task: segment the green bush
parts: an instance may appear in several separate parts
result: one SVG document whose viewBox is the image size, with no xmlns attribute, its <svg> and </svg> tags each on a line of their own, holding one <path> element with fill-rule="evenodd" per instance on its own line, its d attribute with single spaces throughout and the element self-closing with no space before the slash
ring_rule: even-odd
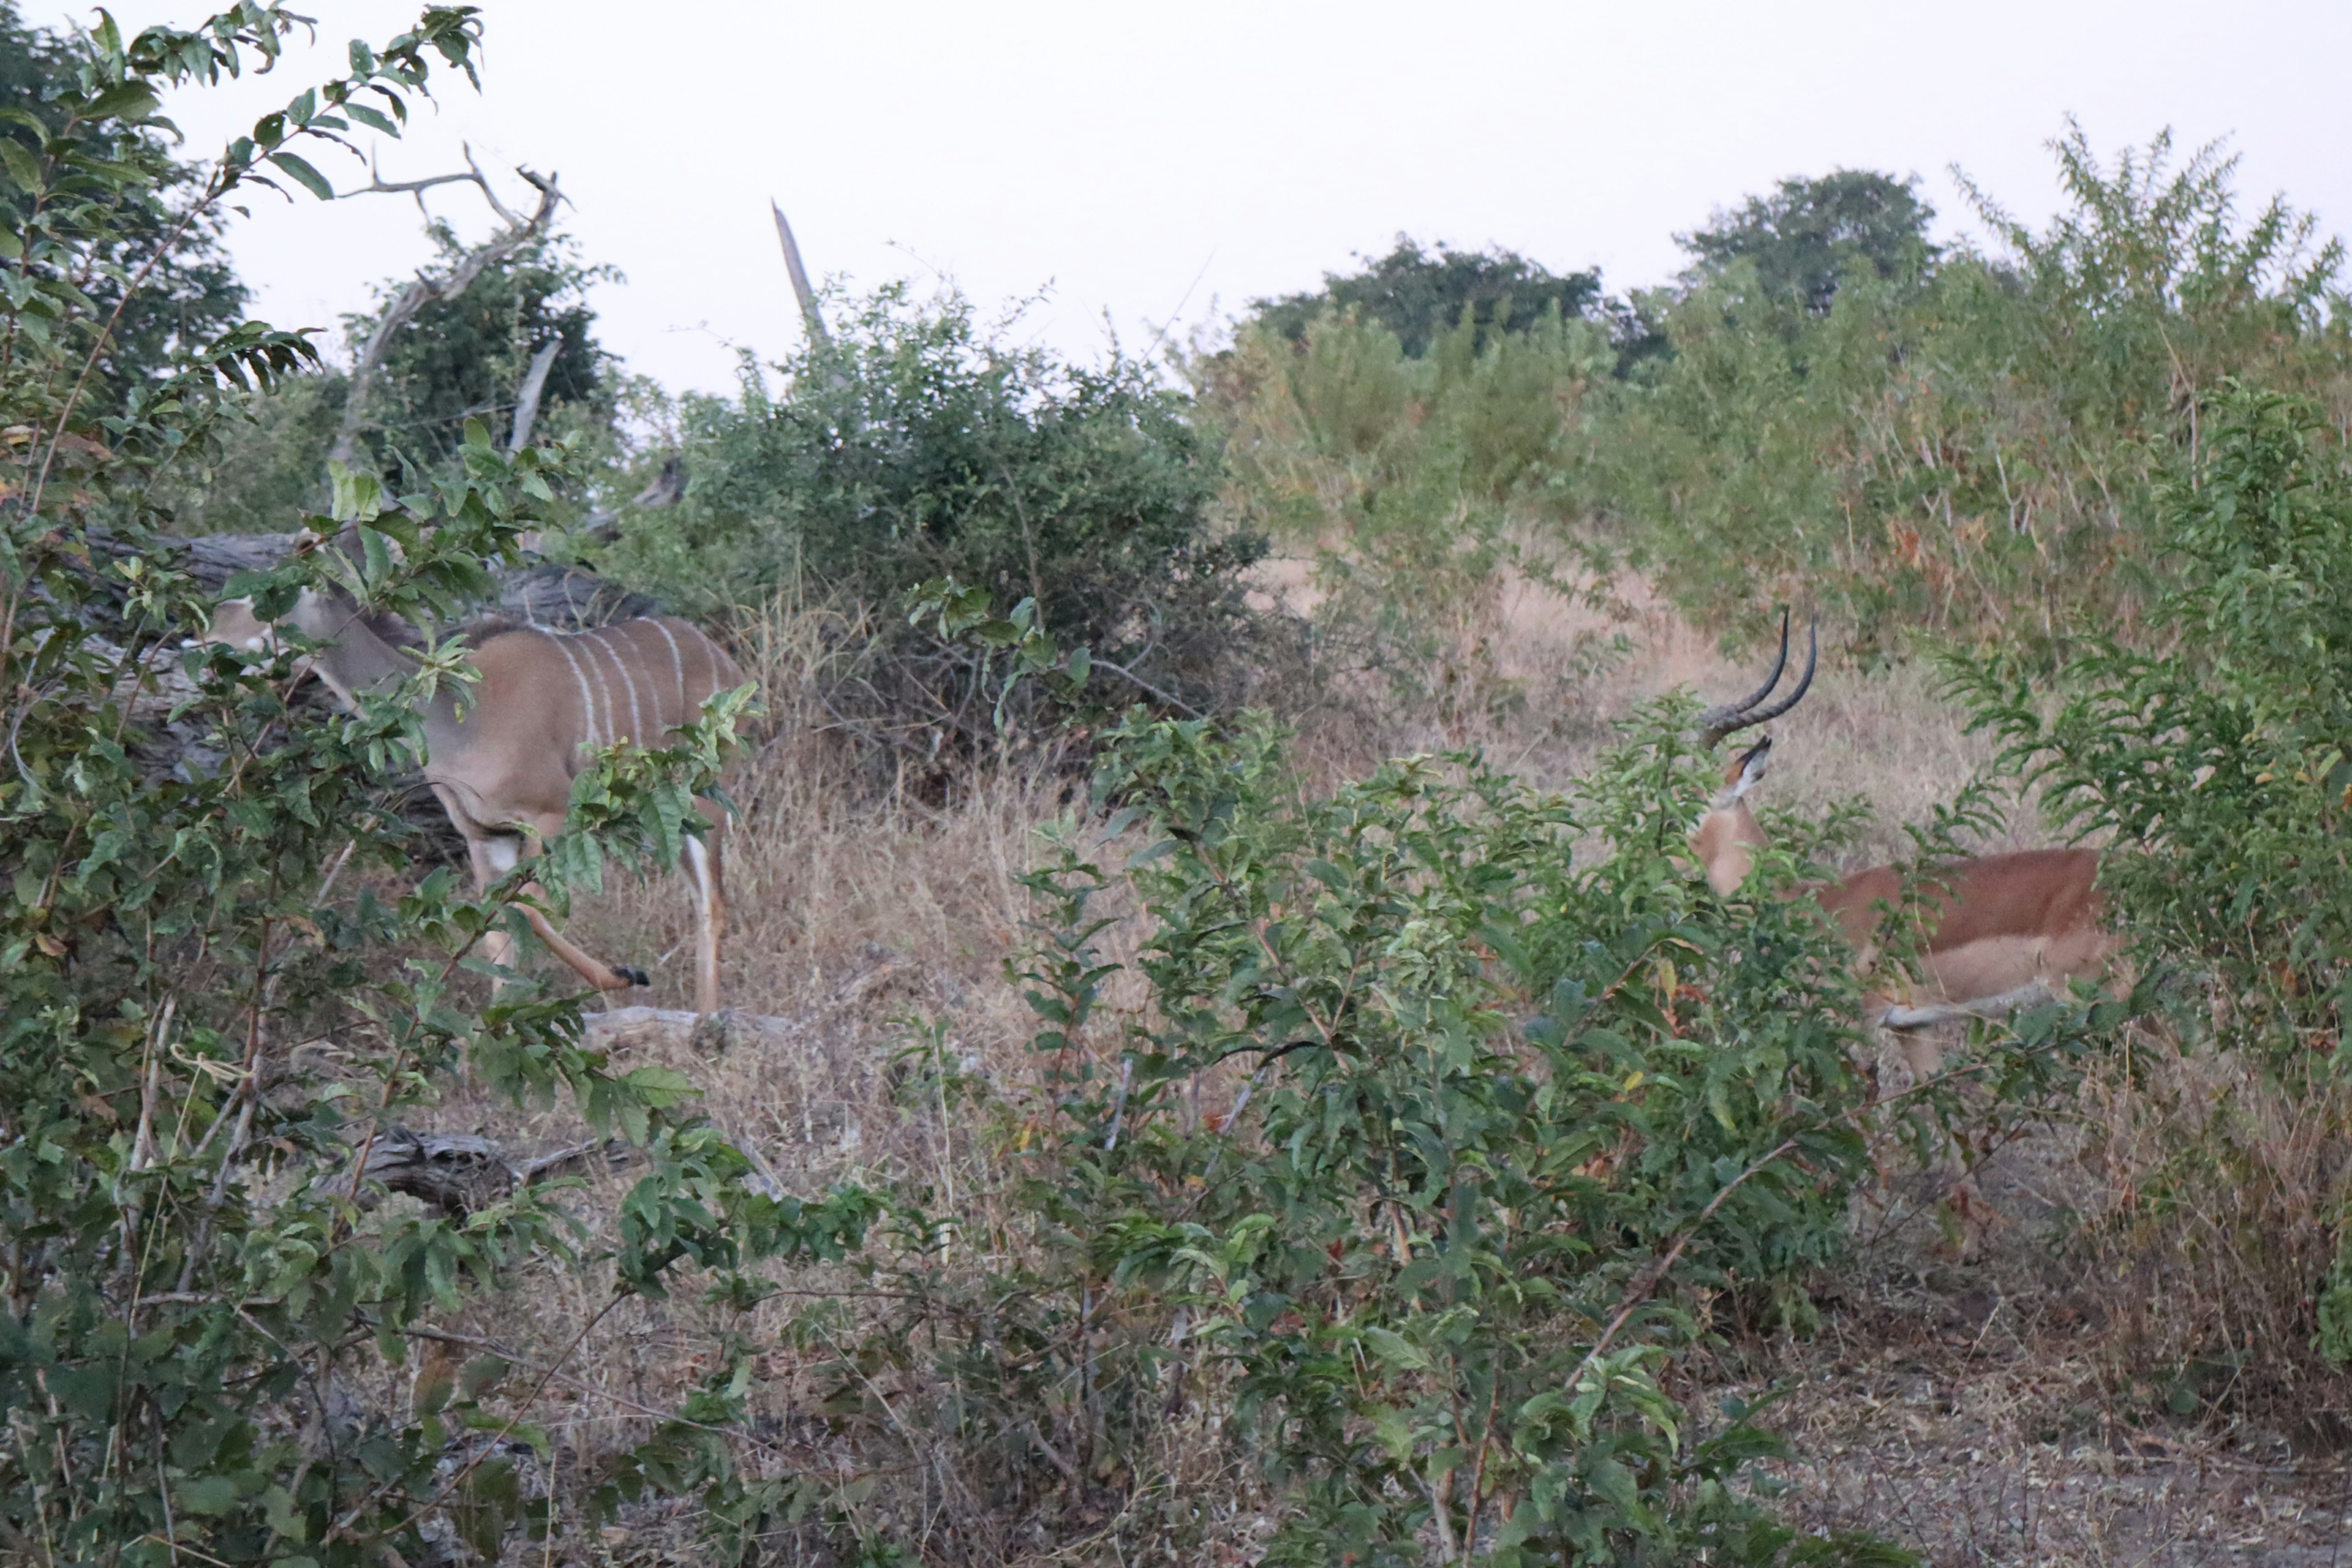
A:
<svg viewBox="0 0 2352 1568">
<path fill-rule="evenodd" d="M 2249 1382 L 2293 1378 L 2304 1343 L 2244 1343 L 2248 1325 L 2310 1340 L 2333 1363 L 2352 1361 L 2352 1240 L 2339 1151 L 2352 1126 L 2346 1087 L 2346 999 L 2352 974 L 2352 875 L 2341 850 L 2352 784 L 2352 472 L 2341 432 L 2298 398 L 2235 387 L 2200 406 L 2200 449 L 2162 489 L 2154 532 L 2169 572 L 2136 646 L 2094 635 L 2049 695 L 2036 689 L 2014 659 L 1961 660 L 1953 666 L 1962 691 L 2064 830 L 2112 837 L 2101 874 L 2145 963 L 2172 972 L 2167 1033 L 2183 1054 L 2244 1063 L 2243 1076 L 2166 1130 L 2171 1142 L 2123 1217 L 2177 1238 L 2159 1254 L 2164 1268 L 2200 1271 L 2218 1259 L 2242 1296 L 2180 1353 L 2250 1360 Z M 2277 1206 L 2245 1205 L 2254 1223 L 2216 1234 L 2202 1223 L 2207 1182 L 2282 1188 Z M 2331 1230 L 2338 1239 L 2333 1269 L 2307 1256 Z M 2285 1120 L 2263 1109 L 2274 1097 L 2294 1110 Z"/>
<path fill-rule="evenodd" d="M 1792 1540 L 1742 1479 L 1747 1461 L 1777 1448 L 1736 1403 L 1719 1418 L 1671 1394 L 1677 1360 L 1709 1335 L 1711 1300 L 1766 1319 L 1805 1320 L 1809 1272 L 1841 1253 L 1854 1186 L 1870 1176 L 1854 984 L 1823 921 L 1769 890 L 1796 868 L 1784 848 L 1752 898 L 1717 899 L 1680 853 L 1715 770 L 1687 742 L 1690 705 L 1654 708 L 1568 796 L 1535 792 L 1465 754 L 1406 759 L 1322 796 L 1302 785 L 1271 725 L 1132 721 L 1105 743 L 1102 816 L 1064 822 L 1037 873 L 1040 942 L 1015 973 L 1039 1018 L 1036 1092 L 1001 1099 L 952 1059 L 942 1024 L 909 1050 L 909 1103 L 994 1109 L 999 1144 L 1025 1179 L 971 1246 L 981 1269 L 908 1276 L 873 1333 L 845 1349 L 833 1409 L 875 1473 L 938 1472 L 956 1496 L 994 1500 L 1019 1530 L 1061 1503 L 1110 1515 L 1129 1558 L 1187 1560 L 1212 1500 L 1169 1494 L 1182 1464 L 1226 1478 L 1276 1524 L 1265 1561 L 1307 1564 L 1485 1564 L 1903 1562 L 1904 1554 L 1864 1540 Z M 2053 1008 L 1958 1068 L 2022 1100 L 2058 1079 L 2084 1037 Z M 1137 921 L 1133 976 L 1104 954 L 1122 921 Z"/>
<path fill-rule="evenodd" d="M 1032 598 L 1055 635 L 1092 647 L 1098 679 L 1115 706 L 1151 691 L 1204 709 L 1225 696 L 1251 639 L 1237 578 L 1260 548 L 1252 536 L 1213 529 L 1208 506 L 1221 475 L 1216 451 L 1144 365 L 1116 354 L 1099 369 L 1061 363 L 1041 348 L 1014 346 L 980 324 L 969 301 L 950 290 L 926 300 L 894 284 L 837 316 L 829 342 L 813 343 L 783 366 L 781 392 L 748 364 L 739 399 L 688 398 L 680 413 L 688 494 L 677 510 L 634 516 L 608 563 L 624 578 L 658 587 L 671 603 L 714 615 L 782 596 L 834 603 L 866 616 L 874 638 L 834 688 L 835 710 L 870 735 L 929 754 L 994 743 L 988 705 L 972 702 L 980 674 L 970 652 L 910 629 L 898 611 L 910 589 L 946 576 L 1011 601 Z"/>
<path fill-rule="evenodd" d="M 1223 433 L 1232 478 L 1222 504 L 1240 527 L 1269 536 L 1287 553 L 1310 561 L 1322 602 L 1315 616 L 1324 640 L 1356 666 L 1381 669 L 1408 698 L 1444 691 L 1473 706 L 1496 698 L 1489 647 L 1507 569 L 1545 578 L 1570 541 L 1567 516 L 1547 488 L 1592 384 L 1608 377 L 1615 352 L 1603 327 L 1552 310 L 1511 334 L 1484 336 L 1467 313 L 1416 358 L 1388 327 L 1345 310 L 1315 317 L 1297 342 L 1259 327 L 1245 328 L 1231 348 L 1192 366 L 1203 419 Z"/>
</svg>

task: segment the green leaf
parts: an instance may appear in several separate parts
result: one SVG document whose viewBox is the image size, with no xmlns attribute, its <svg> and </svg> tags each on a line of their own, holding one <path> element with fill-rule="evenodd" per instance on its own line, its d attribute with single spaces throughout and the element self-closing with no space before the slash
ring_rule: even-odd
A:
<svg viewBox="0 0 2352 1568">
<path fill-rule="evenodd" d="M 334 200 L 334 193 L 329 182 L 308 162 L 293 153 L 281 151 L 270 153 L 267 161 L 280 168 L 320 200 Z"/>
<path fill-rule="evenodd" d="M 45 188 L 39 163 L 32 153 L 13 138 L 0 137 L 0 165 L 18 189 L 28 195 L 37 195 Z"/>
<path fill-rule="evenodd" d="M 700 1092 L 693 1081 L 677 1069 L 657 1066 L 649 1066 L 634 1069 L 622 1077 L 621 1083 L 655 1108 L 663 1108 Z"/>
<path fill-rule="evenodd" d="M 153 114 L 159 104 L 145 82 L 131 80 L 112 87 L 87 104 L 83 111 L 86 117 L 96 120 L 119 119 L 134 122 L 144 121 Z"/>
<path fill-rule="evenodd" d="M 1375 1326 L 1365 1329 L 1363 1338 L 1380 1359 L 1402 1370 L 1431 1371 L 1433 1364 L 1427 1353 L 1393 1331 Z"/>
</svg>

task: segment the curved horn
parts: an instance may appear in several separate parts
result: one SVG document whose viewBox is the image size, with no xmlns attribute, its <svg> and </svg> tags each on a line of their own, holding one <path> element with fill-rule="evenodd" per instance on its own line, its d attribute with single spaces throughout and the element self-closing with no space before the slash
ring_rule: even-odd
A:
<svg viewBox="0 0 2352 1568">
<path fill-rule="evenodd" d="M 1705 710 L 1698 718 L 1702 744 L 1710 748 L 1729 734 L 1756 721 L 1746 717 L 1748 710 L 1771 694 L 1786 667 L 1789 647 L 1790 613 L 1784 608 L 1781 636 L 1778 657 L 1765 681 L 1748 697 Z"/>
<path fill-rule="evenodd" d="M 1788 712 L 1806 695 L 1816 670 L 1818 659 L 1818 621 L 1809 626 L 1809 644 L 1808 661 L 1798 683 L 1787 696 L 1770 708 L 1741 715 L 1731 728 L 1738 729 L 1768 722 Z"/>
</svg>

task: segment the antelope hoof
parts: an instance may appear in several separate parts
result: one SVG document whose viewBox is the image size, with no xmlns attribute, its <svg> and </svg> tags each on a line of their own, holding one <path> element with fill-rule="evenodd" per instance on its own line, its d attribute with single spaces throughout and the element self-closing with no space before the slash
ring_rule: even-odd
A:
<svg viewBox="0 0 2352 1568">
<path fill-rule="evenodd" d="M 648 974 L 643 969 L 631 966 L 620 965 L 614 967 L 614 972 L 628 986 L 646 987 L 651 984 Z"/>
</svg>

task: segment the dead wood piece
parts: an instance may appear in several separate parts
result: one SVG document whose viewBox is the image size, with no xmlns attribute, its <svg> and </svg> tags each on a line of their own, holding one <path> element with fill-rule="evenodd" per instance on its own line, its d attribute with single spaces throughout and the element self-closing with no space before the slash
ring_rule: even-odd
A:
<svg viewBox="0 0 2352 1568">
<path fill-rule="evenodd" d="M 627 1163 L 627 1147 L 616 1141 L 598 1140 L 521 1161 L 509 1156 L 492 1141 L 478 1135 L 420 1132 L 397 1123 L 385 1129 L 370 1150 L 364 1174 L 393 1191 L 412 1194 L 446 1216 L 459 1217 L 541 1179 L 584 1170 L 599 1156 L 616 1169 Z"/>
<path fill-rule="evenodd" d="M 795 1017 L 759 1015 L 730 1009 L 709 1015 L 643 1005 L 618 1008 L 586 1019 L 585 1043 L 592 1048 L 615 1053 L 658 1046 L 684 1046 L 710 1055 L 740 1047 L 769 1048 L 804 1042 L 826 1023 L 861 1005 L 887 984 L 915 965 L 894 956 L 845 978 L 820 1005 Z"/>
</svg>

